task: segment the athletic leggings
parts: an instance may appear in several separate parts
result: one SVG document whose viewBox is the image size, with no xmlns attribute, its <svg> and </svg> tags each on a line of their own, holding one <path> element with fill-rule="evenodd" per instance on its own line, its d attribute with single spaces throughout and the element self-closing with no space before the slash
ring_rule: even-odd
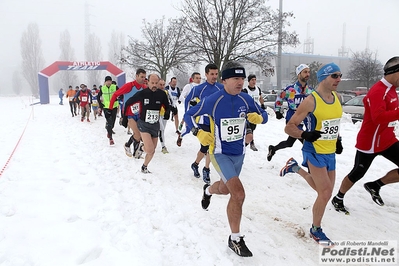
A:
<svg viewBox="0 0 399 266">
<path fill-rule="evenodd" d="M 72 115 L 76 114 L 76 103 L 73 101 L 69 101 L 70 108 Z"/>
<path fill-rule="evenodd" d="M 381 152 L 377 153 L 367 154 L 357 150 L 356 154 L 355 159 L 354 167 L 348 175 L 349 180 L 354 183 L 360 180 L 366 173 L 375 157 L 381 155 L 399 167 L 399 142 L 396 142 L 387 149 Z"/>
<path fill-rule="evenodd" d="M 274 151 L 276 151 L 280 149 L 283 149 L 288 147 L 292 147 L 296 140 L 298 140 L 302 143 L 303 143 L 303 139 L 300 139 L 294 138 L 290 136 L 288 136 L 287 140 L 283 141 L 282 141 L 274 147 Z"/>
</svg>

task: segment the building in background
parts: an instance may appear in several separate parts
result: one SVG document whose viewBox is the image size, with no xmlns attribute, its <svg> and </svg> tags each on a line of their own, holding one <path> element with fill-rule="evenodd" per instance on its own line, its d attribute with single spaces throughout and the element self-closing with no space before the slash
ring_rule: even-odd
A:
<svg viewBox="0 0 399 266">
<path fill-rule="evenodd" d="M 318 62 L 324 64 L 333 62 L 337 64 L 340 68 L 343 74 L 343 78 L 339 85 L 338 91 L 349 90 L 354 90 L 358 87 L 361 86 L 359 82 L 352 80 L 347 79 L 346 75 L 348 72 L 350 64 L 350 58 L 348 57 L 329 56 L 319 55 L 306 54 L 288 53 L 282 53 L 282 76 L 281 74 L 282 81 L 282 88 L 277 88 L 277 75 L 266 77 L 258 66 L 251 64 L 244 64 L 246 69 L 246 73 L 251 74 L 255 74 L 257 77 L 257 84 L 261 89 L 263 91 L 269 91 L 273 90 L 278 91 L 284 88 L 293 83 L 293 79 L 295 76 L 295 67 L 302 63 L 309 64 L 313 62 Z M 272 59 L 272 65 L 276 66 L 276 59 Z"/>
</svg>

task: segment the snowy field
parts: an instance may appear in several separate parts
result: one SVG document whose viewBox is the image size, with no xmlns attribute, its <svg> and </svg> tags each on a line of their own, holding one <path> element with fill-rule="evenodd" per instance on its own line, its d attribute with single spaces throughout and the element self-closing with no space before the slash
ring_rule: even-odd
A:
<svg viewBox="0 0 399 266">
<path fill-rule="evenodd" d="M 203 180 L 194 178 L 190 165 L 194 160 L 199 147 L 198 141 L 191 135 L 186 136 L 181 147 L 177 147 L 174 125 L 169 120 L 165 136 L 169 154 L 162 154 L 159 143 L 154 157 L 148 168 L 153 174 L 143 174 L 139 171 L 143 161 L 127 157 L 122 148 L 128 137 L 126 129 L 115 123 L 115 146 L 109 146 L 104 127 L 105 119 L 101 117 L 89 123 L 71 116 L 68 105 L 58 106 L 58 97 L 51 96 L 51 104 L 30 106 L 32 99 L 28 97 L 0 97 L 0 105 L 5 113 L 1 116 L 0 139 L 0 255 L 0 265 L 37 266 L 85 265 L 89 266 L 168 265 L 318 265 L 318 245 L 307 236 L 312 221 L 311 210 L 316 194 L 299 175 L 289 174 L 283 178 L 279 177 L 279 170 L 291 156 L 301 161 L 301 143 L 296 141 L 294 147 L 278 151 L 271 162 L 266 161 L 268 144 L 275 145 L 287 137 L 283 130 L 285 123 L 271 115 L 267 124 L 258 126 L 255 132 L 255 143 L 260 151 L 256 152 L 248 149 L 241 176 L 246 191 L 241 230 L 249 248 L 255 255 L 251 258 L 241 258 L 227 248 L 227 239 L 230 233 L 226 213 L 227 196 L 213 196 L 208 212 L 201 209 Z M 364 182 L 374 180 L 394 168 L 393 164 L 381 158 L 377 158 L 366 175 L 346 194 L 345 203 L 352 215 L 347 216 L 336 212 L 329 203 L 322 224 L 324 232 L 333 240 L 399 240 L 399 183 L 382 187 L 381 195 L 385 202 L 383 207 L 376 205 L 363 187 Z M 354 146 L 359 124 L 352 124 L 346 115 L 341 123 L 344 152 L 337 156 L 337 179 L 333 194 L 337 193 L 341 180 L 352 169 L 355 152 Z M 220 179 L 211 166 L 211 180 Z M 3 169 L 14 150 L 22 134 L 21 140 L 5 169 Z M 181 117 L 184 106 L 179 106 Z"/>
</svg>

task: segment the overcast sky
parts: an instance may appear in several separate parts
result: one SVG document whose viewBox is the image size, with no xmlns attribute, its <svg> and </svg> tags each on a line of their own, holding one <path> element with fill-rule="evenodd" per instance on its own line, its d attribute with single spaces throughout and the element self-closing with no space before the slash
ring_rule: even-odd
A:
<svg viewBox="0 0 399 266">
<path fill-rule="evenodd" d="M 304 1 L 292 0 L 283 0 L 283 11 L 293 11 L 296 18 L 291 20 L 291 29 L 299 34 L 301 44 L 294 48 L 284 48 L 284 52 L 303 53 L 303 44 L 307 36 L 308 22 L 310 37 L 314 39 L 314 54 L 329 55 L 337 56 L 338 50 L 342 46 L 343 34 L 343 24 L 346 23 L 346 47 L 353 52 L 364 50 L 367 44 L 367 28 L 370 27 L 369 50 L 378 52 L 379 58 L 383 64 L 391 57 L 399 54 L 399 27 L 398 20 L 399 0 L 340 0 L 330 1 L 308 0 Z M 59 34 L 67 28 L 70 32 L 76 57 L 79 61 L 84 59 L 83 44 L 85 29 L 85 0 L 42 0 L 38 1 L 24 0 L 0 0 L 0 9 L 4 11 L 0 19 L 0 32 L 2 37 L 0 55 L 1 63 L 1 75 L 10 77 L 2 86 L 11 86 L 11 78 L 13 71 L 21 66 L 20 43 L 21 36 L 30 22 L 36 22 L 39 27 L 46 67 L 58 59 L 60 54 L 59 45 Z M 129 35 L 140 37 L 142 20 L 152 21 L 163 16 L 167 18 L 179 16 L 178 6 L 181 0 L 152 0 L 140 1 L 114 0 L 110 1 L 98 0 L 89 2 L 90 31 L 95 32 L 101 39 L 102 51 L 105 61 L 108 57 L 108 47 L 109 37 L 113 30 Z M 279 0 L 270 0 L 266 3 L 276 9 L 278 8 Z"/>
</svg>

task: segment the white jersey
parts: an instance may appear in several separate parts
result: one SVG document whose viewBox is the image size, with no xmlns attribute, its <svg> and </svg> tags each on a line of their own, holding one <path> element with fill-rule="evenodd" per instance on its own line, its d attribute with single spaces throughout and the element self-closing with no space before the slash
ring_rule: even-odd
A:
<svg viewBox="0 0 399 266">
<path fill-rule="evenodd" d="M 184 86 L 179 99 L 182 102 L 184 102 L 187 95 L 188 95 L 192 88 L 198 85 L 200 84 L 198 84 L 193 82 L 188 84 L 187 84 Z"/>
<path fill-rule="evenodd" d="M 260 105 L 261 103 L 260 104 L 261 91 L 259 87 L 251 88 L 248 85 L 248 87 L 243 89 L 243 91 L 249 94 L 254 100 L 254 101 Z"/>
<path fill-rule="evenodd" d="M 168 91 L 169 96 L 172 101 L 172 106 L 176 107 L 180 96 L 180 89 L 181 88 L 177 87 L 174 88 L 168 85 L 168 86 L 165 87 L 165 90 Z"/>
</svg>

